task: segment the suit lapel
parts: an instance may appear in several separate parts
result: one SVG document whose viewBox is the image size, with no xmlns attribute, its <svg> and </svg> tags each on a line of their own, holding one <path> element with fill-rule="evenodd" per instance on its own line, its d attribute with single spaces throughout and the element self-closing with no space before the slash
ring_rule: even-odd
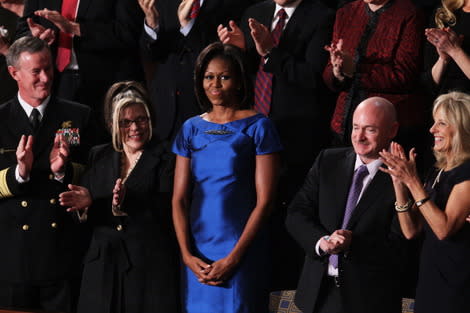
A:
<svg viewBox="0 0 470 313">
<path fill-rule="evenodd" d="M 85 16 L 88 9 L 92 1 L 90 0 L 80 0 L 78 7 L 77 16 L 77 20 Z"/>
<path fill-rule="evenodd" d="M 259 22 L 264 25 L 270 30 L 271 30 L 272 20 L 273 22 L 274 12 L 276 7 L 274 1 L 267 3 L 266 8 L 263 8 L 263 11 L 258 22 Z"/>
<path fill-rule="evenodd" d="M 10 111 L 10 120 L 6 123 L 8 123 L 10 129 L 15 136 L 19 140 L 22 135 L 32 135 L 33 131 L 28 118 L 27 114 L 21 106 L 16 96 L 11 104 Z"/>
<path fill-rule="evenodd" d="M 118 152 L 113 149 L 112 152 L 112 156 L 111 161 L 112 159 L 111 166 L 111 176 L 109 177 L 114 177 L 114 181 L 113 179 L 112 184 L 114 187 L 115 182 L 121 175 L 121 167 L 122 159 L 121 161 L 122 153 L 120 152 Z"/>
<path fill-rule="evenodd" d="M 334 171 L 331 175 L 337 178 L 336 182 L 335 191 L 332 207 L 337 208 L 336 210 L 331 210 L 332 217 L 335 224 L 335 229 L 339 229 L 341 227 L 344 215 L 349 190 L 352 180 L 356 155 L 352 149 L 346 152 L 346 156 L 343 161 L 338 163 Z"/>
<path fill-rule="evenodd" d="M 353 229 L 355 225 L 358 221 L 363 213 L 369 209 L 371 205 L 383 198 L 384 194 L 382 191 L 389 190 L 390 186 L 390 179 L 387 174 L 384 173 L 379 170 L 374 177 L 363 194 L 360 200 L 352 214 L 346 229 Z"/>
<path fill-rule="evenodd" d="M 300 30 L 299 26 L 304 24 L 304 23 L 308 21 L 308 15 L 309 11 L 308 9 L 304 7 L 308 5 L 308 1 L 304 0 L 299 5 L 296 9 L 293 14 L 290 18 L 284 30 L 281 35 L 279 42 L 281 46 L 283 43 L 283 38 L 289 38 L 291 33 L 296 32 Z"/>
<path fill-rule="evenodd" d="M 147 146 L 132 172 L 129 176 L 126 182 L 126 185 L 131 186 L 137 186 L 142 183 L 142 177 L 148 176 L 148 173 L 152 173 L 153 171 L 152 169 L 156 167 L 160 161 L 160 155 L 159 151 L 162 149 L 155 150 Z"/>
<path fill-rule="evenodd" d="M 56 131 L 60 128 L 62 120 L 61 122 L 57 117 L 61 116 L 60 111 L 61 109 L 56 102 L 55 98 L 51 98 L 51 99 L 47 106 L 42 119 L 38 130 L 35 136 L 34 148 L 35 155 L 41 154 L 45 149 L 49 150 L 52 146 L 55 137 Z"/>
</svg>

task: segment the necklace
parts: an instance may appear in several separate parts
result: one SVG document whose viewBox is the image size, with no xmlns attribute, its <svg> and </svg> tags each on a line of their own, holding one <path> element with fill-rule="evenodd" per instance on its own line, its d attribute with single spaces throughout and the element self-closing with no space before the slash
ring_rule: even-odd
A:
<svg viewBox="0 0 470 313">
<path fill-rule="evenodd" d="M 441 175 L 443 171 L 443 169 L 441 169 L 436 176 L 436 177 L 431 187 L 433 190 L 435 186 L 435 185 L 439 183 Z"/>
<path fill-rule="evenodd" d="M 124 184 L 128 178 L 135 167 L 139 160 L 142 155 L 143 151 L 140 151 L 140 152 L 132 163 L 132 164 L 127 171 L 126 174 L 122 180 L 122 184 Z M 124 152 L 122 155 L 122 168 L 123 170 L 125 166 L 126 156 Z"/>
<path fill-rule="evenodd" d="M 143 152 L 144 151 L 140 151 L 140 152 L 135 159 L 132 164 L 127 171 L 125 176 L 122 180 L 121 184 L 124 185 L 124 184 L 135 167 L 139 160 Z M 121 206 L 120 204 L 118 205 L 112 205 L 112 212 L 114 216 L 127 216 L 127 213 L 122 210 L 121 211 Z M 126 159 L 126 155 L 124 152 L 121 157 L 122 171 L 124 170 L 125 166 Z M 121 203 L 123 199 L 120 199 Z"/>
</svg>

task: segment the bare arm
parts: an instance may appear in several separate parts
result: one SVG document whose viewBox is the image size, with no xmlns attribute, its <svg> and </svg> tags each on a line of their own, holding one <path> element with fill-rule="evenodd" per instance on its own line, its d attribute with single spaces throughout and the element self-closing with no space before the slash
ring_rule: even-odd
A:
<svg viewBox="0 0 470 313">
<path fill-rule="evenodd" d="M 268 216 L 271 210 L 273 197 L 278 178 L 279 156 L 276 152 L 272 154 L 260 155 L 256 156 L 256 164 L 255 181 L 257 198 L 256 205 L 251 214 L 237 243 L 230 253 L 225 258 L 218 260 L 212 264 L 212 268 L 208 275 L 208 280 L 215 282 L 220 282 L 229 278 L 229 277 L 240 261 L 259 230 L 261 226 Z"/>
<path fill-rule="evenodd" d="M 462 47 L 462 43 L 463 37 L 459 36 L 450 28 L 443 29 L 444 34 L 443 38 L 438 40 L 436 47 L 441 50 L 445 53 L 450 56 L 459 67 L 468 79 L 470 79 L 470 58 L 468 54 L 466 54 Z"/>
<path fill-rule="evenodd" d="M 437 237 L 441 240 L 446 239 L 454 234 L 462 227 L 465 222 L 466 217 L 470 214 L 470 181 L 464 181 L 454 186 L 450 194 L 445 210 L 441 210 L 432 200 L 427 201 L 417 209 L 429 225 Z M 391 155 L 386 156 L 384 162 L 390 167 L 387 172 L 399 179 L 407 187 L 415 201 L 418 201 L 427 198 L 428 196 L 416 172 L 415 165 L 415 158 L 414 151 L 410 151 L 409 160 L 404 160 Z"/>
<path fill-rule="evenodd" d="M 393 167 L 388 160 L 393 156 L 401 159 L 406 160 L 405 154 L 403 148 L 393 141 L 390 146 L 390 153 L 385 150 L 380 153 L 386 165 L 389 166 L 389 169 L 380 168 L 383 172 L 389 173 L 392 179 L 396 197 L 396 205 L 403 206 L 407 204 L 410 200 L 411 195 L 406 185 L 395 175 L 393 175 L 391 171 Z M 413 205 L 408 211 L 397 212 L 400 227 L 404 235 L 407 239 L 411 239 L 417 236 L 422 231 L 422 217 L 417 207 Z M 409 153 L 415 157 L 414 148 Z M 413 175 L 417 175 L 415 166 L 413 169 Z"/>
<path fill-rule="evenodd" d="M 450 194 L 446 207 L 444 211 L 440 210 L 433 201 L 428 201 L 418 208 L 420 212 L 431 228 L 437 237 L 441 240 L 447 239 L 461 229 L 461 228 L 465 222 L 465 218 L 470 214 L 470 181 L 465 181 L 454 186 Z M 409 188 L 415 200 L 420 200 L 427 197 L 425 190 L 414 181 L 409 184 Z"/>
<path fill-rule="evenodd" d="M 172 203 L 172 209 L 173 221 L 183 261 L 194 273 L 200 281 L 206 279 L 205 269 L 210 268 L 210 265 L 193 255 L 190 246 L 190 239 L 188 219 L 189 219 L 189 189 L 191 173 L 190 172 L 190 165 L 191 159 L 177 155 L 176 162 L 174 184 Z"/>
<path fill-rule="evenodd" d="M 440 83 L 442 75 L 446 68 L 449 60 L 453 59 L 465 75 L 470 79 L 470 58 L 461 47 L 462 40 L 463 38 L 458 36 L 454 31 L 448 28 L 445 29 L 432 28 L 428 29 L 427 28 L 425 33 L 428 41 L 433 45 L 434 45 L 439 56 L 431 71 L 433 79 L 436 84 Z"/>
</svg>

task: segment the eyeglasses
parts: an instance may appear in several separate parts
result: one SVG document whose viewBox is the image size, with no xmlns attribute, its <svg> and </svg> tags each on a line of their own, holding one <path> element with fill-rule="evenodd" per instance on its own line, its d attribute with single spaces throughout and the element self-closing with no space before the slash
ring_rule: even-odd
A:
<svg viewBox="0 0 470 313">
<path fill-rule="evenodd" d="M 120 128 L 129 128 L 134 122 L 136 125 L 137 126 L 144 126 L 147 122 L 148 124 L 149 118 L 146 116 L 139 116 L 134 120 L 124 119 L 119 121 L 118 123 Z"/>
</svg>

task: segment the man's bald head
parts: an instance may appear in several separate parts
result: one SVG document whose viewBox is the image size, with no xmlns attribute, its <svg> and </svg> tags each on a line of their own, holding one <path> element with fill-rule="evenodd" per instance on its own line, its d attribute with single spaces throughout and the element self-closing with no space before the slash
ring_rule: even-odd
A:
<svg viewBox="0 0 470 313">
<path fill-rule="evenodd" d="M 364 163 L 368 163 L 378 158 L 379 156 L 378 152 L 388 147 L 391 141 L 397 133 L 398 127 L 396 111 L 393 104 L 384 98 L 378 97 L 372 97 L 365 100 L 358 105 L 353 116 L 353 126 L 351 136 L 351 140 L 355 151 Z"/>
</svg>

